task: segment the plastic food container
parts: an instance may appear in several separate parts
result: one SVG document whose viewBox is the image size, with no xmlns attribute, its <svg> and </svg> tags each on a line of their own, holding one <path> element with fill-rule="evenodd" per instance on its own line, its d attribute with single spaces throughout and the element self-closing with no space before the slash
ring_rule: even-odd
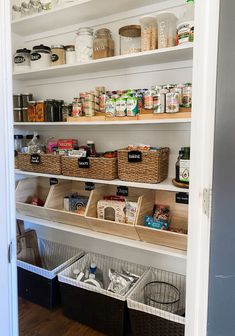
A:
<svg viewBox="0 0 235 336">
<path fill-rule="evenodd" d="M 158 40 L 157 31 L 157 21 L 155 17 L 151 16 L 145 16 L 140 19 L 141 29 L 141 49 L 142 51 L 146 51 L 153 50 L 157 48 L 157 38 Z"/>
<path fill-rule="evenodd" d="M 119 29 L 120 41 L 120 55 L 124 55 L 139 52 L 141 51 L 141 29 L 140 25 L 128 25 L 130 26 L 125 26 Z"/>
<path fill-rule="evenodd" d="M 80 28 L 77 33 L 77 36 L 75 46 L 77 62 L 79 63 L 83 63 L 91 61 L 93 56 L 93 29 L 88 27 L 83 27 L 85 28 Z"/>
<path fill-rule="evenodd" d="M 176 45 L 176 23 L 177 19 L 175 15 L 172 13 L 162 13 L 157 16 L 158 30 L 158 49 L 163 48 L 172 47 Z"/>
</svg>

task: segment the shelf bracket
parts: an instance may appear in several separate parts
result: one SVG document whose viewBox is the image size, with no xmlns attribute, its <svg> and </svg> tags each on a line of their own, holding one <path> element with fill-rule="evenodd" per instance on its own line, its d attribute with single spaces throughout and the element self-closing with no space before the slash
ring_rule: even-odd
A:
<svg viewBox="0 0 235 336">
<path fill-rule="evenodd" d="M 206 187 L 203 191 L 203 213 L 208 217 L 210 217 L 211 210 L 212 194 L 212 189 L 208 189 Z"/>
</svg>

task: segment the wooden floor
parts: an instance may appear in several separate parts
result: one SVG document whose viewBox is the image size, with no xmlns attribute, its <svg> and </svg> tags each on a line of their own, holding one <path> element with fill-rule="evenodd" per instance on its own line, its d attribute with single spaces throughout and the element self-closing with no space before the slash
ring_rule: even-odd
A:
<svg viewBox="0 0 235 336">
<path fill-rule="evenodd" d="M 31 303 L 22 299 L 19 299 L 19 322 L 20 336 L 104 336 L 104 335 L 87 327 L 82 325 L 67 318 L 63 315 L 60 309 L 50 311 L 39 306 Z"/>
</svg>

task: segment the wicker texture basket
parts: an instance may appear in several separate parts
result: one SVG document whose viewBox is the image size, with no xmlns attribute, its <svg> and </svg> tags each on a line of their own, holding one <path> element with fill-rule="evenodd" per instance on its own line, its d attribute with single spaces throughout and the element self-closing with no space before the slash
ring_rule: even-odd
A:
<svg viewBox="0 0 235 336">
<path fill-rule="evenodd" d="M 20 153 L 18 156 L 18 167 L 20 170 L 32 172 L 50 174 L 61 175 L 61 156 L 57 155 L 48 154 L 44 154 L 40 155 L 40 162 L 39 164 L 35 164 L 31 163 L 31 155 L 29 154 L 24 154 Z"/>
<path fill-rule="evenodd" d="M 124 149 L 118 151 L 118 174 L 120 179 L 126 181 L 138 182 L 145 183 L 160 183 L 168 177 L 169 153 L 169 148 L 159 148 L 161 149 L 146 151 L 141 151 L 142 155 L 142 160 L 139 162 L 128 162 L 128 153 L 132 151 Z"/>
<path fill-rule="evenodd" d="M 117 158 L 89 158 L 89 168 L 79 168 L 78 159 L 79 158 L 75 158 L 64 156 L 62 158 L 62 174 L 68 176 L 87 178 L 94 179 L 108 180 L 112 180 L 116 179 L 118 175 L 117 172 Z"/>
</svg>

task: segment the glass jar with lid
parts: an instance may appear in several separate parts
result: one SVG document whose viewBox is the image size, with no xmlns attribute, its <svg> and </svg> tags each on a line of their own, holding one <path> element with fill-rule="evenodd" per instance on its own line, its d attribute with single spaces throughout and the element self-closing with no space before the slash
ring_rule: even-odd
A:
<svg viewBox="0 0 235 336">
<path fill-rule="evenodd" d="M 25 48 L 21 49 L 16 50 L 16 52 L 14 56 L 13 63 L 14 61 L 14 71 L 17 72 L 22 72 L 30 70 L 30 52 L 32 52 L 28 49 Z"/>
<path fill-rule="evenodd" d="M 76 63 L 76 57 L 75 46 L 73 45 L 67 45 L 66 47 L 65 45 L 66 60 L 66 64 L 71 65 Z"/>
<path fill-rule="evenodd" d="M 23 135 L 14 135 L 14 150 L 18 152 L 21 152 L 21 149 L 24 145 L 24 139 Z"/>
<path fill-rule="evenodd" d="M 139 52 L 141 51 L 141 29 L 140 25 L 130 25 L 122 27 L 119 29 L 120 41 L 120 54 L 123 55 Z"/>
<path fill-rule="evenodd" d="M 95 32 L 95 36 L 93 44 L 93 59 L 102 59 L 100 58 L 110 57 L 114 56 L 114 41 L 110 30 L 106 28 L 101 28 L 103 29 L 100 29 Z"/>
<path fill-rule="evenodd" d="M 151 16 L 145 16 L 140 19 L 141 29 L 141 49 L 142 51 L 146 51 L 153 50 L 157 48 L 157 37 L 158 39 L 157 32 L 157 21 L 155 17 Z"/>
<path fill-rule="evenodd" d="M 65 50 L 63 45 L 52 45 L 51 48 L 52 53 L 51 58 L 52 63 L 51 64 L 52 66 L 63 65 L 65 64 Z"/>
<path fill-rule="evenodd" d="M 75 46 L 76 54 L 76 58 L 78 63 L 83 63 L 88 62 L 92 60 L 93 52 L 93 29 L 88 27 L 83 27 L 85 28 L 80 28 L 77 33 L 76 41 Z"/>
<path fill-rule="evenodd" d="M 175 15 L 172 13 L 162 13 L 157 16 L 158 30 L 158 49 L 163 48 L 172 47 L 176 45 L 176 23 L 177 19 Z"/>
<path fill-rule="evenodd" d="M 51 48 L 47 46 L 45 46 L 41 44 L 42 45 L 34 46 L 32 51 L 31 54 L 31 69 L 36 70 L 46 68 L 50 66 L 51 64 Z"/>
</svg>

